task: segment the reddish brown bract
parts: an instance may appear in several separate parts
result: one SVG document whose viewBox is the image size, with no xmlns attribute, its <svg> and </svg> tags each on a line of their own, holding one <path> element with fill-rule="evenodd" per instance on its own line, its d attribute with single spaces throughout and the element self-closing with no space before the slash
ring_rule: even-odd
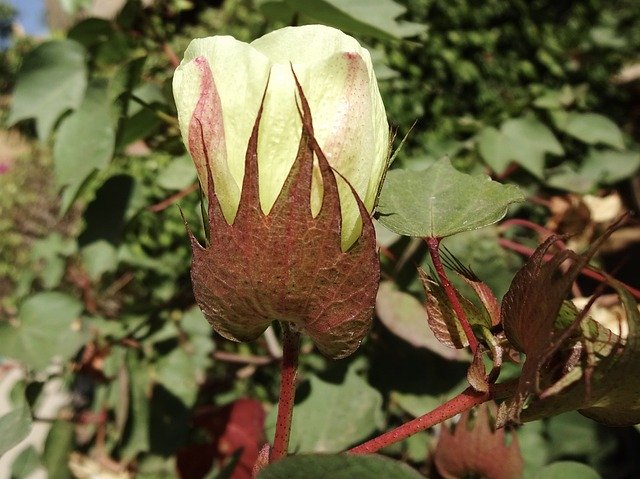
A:
<svg viewBox="0 0 640 479">
<path fill-rule="evenodd" d="M 323 354 L 333 358 L 345 357 L 355 351 L 370 327 L 379 279 L 379 264 L 372 222 L 360 198 L 353 191 L 359 206 L 363 225 L 361 237 L 346 253 L 341 250 L 341 220 L 339 196 L 334 173 L 314 138 L 310 110 L 299 84 L 298 90 L 302 106 L 302 132 L 298 154 L 275 204 L 268 214 L 263 213 L 259 202 L 257 149 L 261 112 L 259 110 L 247 150 L 244 177 L 239 207 L 232 225 L 226 222 L 217 199 L 213 179 L 209 173 L 208 186 L 210 243 L 205 249 L 190 232 L 193 251 L 191 276 L 196 299 L 206 318 L 217 332 L 228 339 L 243 341 L 255 340 L 275 320 L 290 322 L 308 334 Z M 318 161 L 323 187 L 323 202 L 319 214 L 313 219 L 310 202 L 314 154 Z M 203 132 L 202 140 L 208 162 L 210 157 Z"/>
</svg>

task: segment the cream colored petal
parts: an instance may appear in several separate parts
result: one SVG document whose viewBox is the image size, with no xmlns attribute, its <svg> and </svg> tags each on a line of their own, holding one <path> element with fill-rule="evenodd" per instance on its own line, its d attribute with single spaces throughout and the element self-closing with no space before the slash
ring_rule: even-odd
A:
<svg viewBox="0 0 640 479">
<path fill-rule="evenodd" d="M 345 176 L 358 193 L 369 211 L 372 209 L 381 179 L 387 163 L 389 135 L 386 116 L 374 74 L 369 53 L 359 45 L 357 41 L 338 30 L 328 27 L 311 25 L 302 27 L 290 27 L 275 31 L 253 42 L 252 45 L 278 64 L 272 67 L 272 80 L 278 78 L 270 85 L 269 112 L 270 129 L 276 125 L 276 133 L 288 132 L 285 137 L 296 137 L 296 142 L 288 141 L 279 151 L 283 153 L 278 159 L 274 157 L 277 140 L 269 140 L 260 151 L 263 168 L 269 171 L 269 180 L 261 178 L 261 186 L 268 181 L 261 199 L 266 212 L 271 208 L 284 181 L 295 156 L 301 126 L 290 90 L 295 88 L 290 70 L 291 61 L 310 105 L 317 139 L 332 166 Z M 358 208 L 349 188 L 342 180 L 338 179 L 343 218 L 343 248 L 350 246 L 358 238 L 361 228 Z M 319 173 L 316 168 L 312 200 L 312 208 L 314 215 L 319 211 L 321 200 Z"/>
<path fill-rule="evenodd" d="M 349 36 L 337 29 L 321 25 L 307 25 L 296 27 L 287 27 L 273 31 L 253 41 L 251 45 L 275 63 L 287 64 L 292 63 L 310 63 L 317 62 L 341 52 L 355 52 L 361 54 L 365 51 L 353 37 Z"/>
<path fill-rule="evenodd" d="M 221 171 L 213 177 L 219 176 L 228 182 L 233 181 L 234 185 L 229 185 L 228 190 L 237 192 L 220 199 L 228 221 L 232 220 L 226 212 L 230 210 L 235 217 L 243 177 L 245 156 L 248 142 L 269 76 L 270 64 L 268 59 L 249 45 L 228 36 L 218 36 L 193 40 L 185 52 L 184 58 L 174 77 L 174 93 L 179 113 L 183 139 L 188 128 L 190 117 L 198 99 L 194 97 L 200 89 L 200 80 L 194 79 L 192 63 L 198 58 L 205 58 L 210 68 L 222 109 L 227 167 L 230 177 Z M 215 164 L 214 169 L 225 169 L 219 164 Z"/>
</svg>

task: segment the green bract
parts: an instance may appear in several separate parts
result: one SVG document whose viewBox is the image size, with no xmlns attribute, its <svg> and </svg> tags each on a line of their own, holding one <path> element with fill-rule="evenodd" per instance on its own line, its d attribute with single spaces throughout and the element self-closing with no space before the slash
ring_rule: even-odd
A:
<svg viewBox="0 0 640 479">
<path fill-rule="evenodd" d="M 384 108 L 379 92 L 368 51 L 361 47 L 356 40 L 336 29 L 317 25 L 282 28 L 247 44 L 226 35 L 193 40 L 174 76 L 173 87 L 183 139 L 193 158 L 202 184 L 207 185 L 205 152 L 195 144 L 205 140 L 217 196 L 227 221 L 232 223 L 238 208 L 248 141 L 266 88 L 258 148 L 260 202 L 263 212 L 268 213 L 275 202 L 296 157 L 302 126 L 296 103 L 296 89 L 292 68 L 298 78 L 312 111 L 315 137 L 332 167 L 348 180 L 371 213 L 388 158 L 389 132 Z M 360 232 L 360 216 L 357 204 L 345 180 L 338 178 L 342 217 L 342 245 L 344 250 L 355 242 Z M 192 126 L 194 112 L 200 105 L 203 90 L 208 90 L 207 125 Z M 314 215 L 319 212 L 322 196 L 322 187 L 316 166 L 310 206 Z M 193 138 L 194 131 L 204 138 Z"/>
</svg>

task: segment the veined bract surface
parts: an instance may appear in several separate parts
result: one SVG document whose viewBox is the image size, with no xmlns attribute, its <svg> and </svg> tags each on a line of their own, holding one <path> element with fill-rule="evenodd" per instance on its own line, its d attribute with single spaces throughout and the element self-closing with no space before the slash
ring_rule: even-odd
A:
<svg viewBox="0 0 640 479">
<path fill-rule="evenodd" d="M 174 78 L 174 90 L 182 134 L 209 200 L 210 243 L 205 249 L 192 237 L 193 252 L 192 278 L 196 299 L 209 322 L 221 335 L 234 340 L 255 340 L 273 320 L 289 321 L 308 333 L 322 352 L 331 357 L 344 357 L 355 350 L 370 327 L 379 277 L 379 265 L 370 215 L 387 165 L 388 151 L 388 126 L 368 53 L 352 38 L 335 29 L 316 25 L 278 30 L 247 45 L 228 36 L 193 40 Z"/>
</svg>

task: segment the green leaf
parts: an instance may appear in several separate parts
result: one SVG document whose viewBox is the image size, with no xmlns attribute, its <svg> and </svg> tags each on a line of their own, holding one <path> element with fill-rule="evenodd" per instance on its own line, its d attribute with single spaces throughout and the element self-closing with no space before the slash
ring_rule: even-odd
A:
<svg viewBox="0 0 640 479">
<path fill-rule="evenodd" d="M 28 435 L 31 430 L 32 425 L 31 414 L 28 406 L 25 401 L 21 406 L 0 417 L 0 457 L 5 453 L 23 440 Z"/>
<path fill-rule="evenodd" d="M 74 192 L 78 189 L 88 176 L 96 170 L 104 168 L 111 160 L 114 148 L 115 134 L 111 112 L 111 103 L 109 99 L 106 82 L 94 81 L 89 86 L 83 101 L 76 111 L 66 118 L 61 124 L 56 137 L 53 152 L 55 179 L 58 187 L 69 186 Z"/>
<path fill-rule="evenodd" d="M 62 113 L 69 109 L 76 109 L 80 104 L 85 92 L 87 81 L 87 74 L 85 62 L 86 53 L 82 45 L 70 40 L 57 40 L 41 44 L 29 53 L 25 57 L 17 77 L 17 81 L 13 96 L 10 115 L 8 121 L 11 124 L 27 118 L 35 118 L 38 135 L 41 140 L 47 139 L 56 121 Z"/>
<path fill-rule="evenodd" d="M 150 83 L 145 83 L 134 90 L 130 93 L 137 99 L 124 99 L 130 102 L 126 105 L 127 117 L 122 121 L 119 142 L 119 147 L 129 144 L 137 140 L 142 139 L 152 134 L 162 124 L 155 111 L 161 111 L 163 107 L 167 102 L 159 87 Z M 144 102 L 145 106 L 141 105 L 139 101 Z"/>
<path fill-rule="evenodd" d="M 186 406 L 192 406 L 197 396 L 198 386 L 196 379 L 196 368 L 193 355 L 188 354 L 183 348 L 178 347 L 173 349 L 170 353 L 163 355 L 156 364 L 157 381 L 162 384 L 169 391 L 181 400 Z"/>
<path fill-rule="evenodd" d="M 46 367 L 53 357 L 60 357 L 66 360 L 74 355 L 85 340 L 85 334 L 79 326 L 78 319 L 83 308 L 81 303 L 75 298 L 59 292 L 45 292 L 35 294 L 24 301 L 19 310 L 17 323 L 0 322 L 0 350 L 4 356 L 13 358 L 23 362 L 33 369 L 40 370 Z"/>
<path fill-rule="evenodd" d="M 94 280 L 99 280 L 104 273 L 116 271 L 117 265 L 117 252 L 115 247 L 110 243 L 104 240 L 97 240 L 85 246 L 81 249 L 81 254 L 84 266 L 90 277 Z"/>
<path fill-rule="evenodd" d="M 43 464 L 48 473 L 47 477 L 50 479 L 70 479 L 73 477 L 69 469 L 68 464 L 69 456 L 73 449 L 74 443 L 75 428 L 72 422 L 65 420 L 56 420 L 52 426 L 46 441 L 42 459 Z"/>
<path fill-rule="evenodd" d="M 563 148 L 549 128 L 533 117 L 525 117 L 507 120 L 501 127 L 501 131 L 508 148 L 508 156 L 538 178 L 542 178 L 544 173 L 545 161 L 545 157 L 547 153 L 560 156 L 564 154 Z"/>
<path fill-rule="evenodd" d="M 33 446 L 28 446 L 16 457 L 12 464 L 11 477 L 13 479 L 20 479 L 28 477 L 33 471 L 42 465 L 42 462 L 38 453 Z"/>
<path fill-rule="evenodd" d="M 484 227 L 496 222 L 503 218 L 510 204 L 524 201 L 524 196 L 517 187 L 498 183 L 485 176 L 473 176 L 462 173 L 452 167 L 448 159 L 442 159 L 424 171 L 393 170 L 388 173 L 381 193 L 378 208 L 380 215 L 379 220 L 383 225 L 399 234 L 420 237 L 444 237 Z"/>
<path fill-rule="evenodd" d="M 341 384 L 325 381 L 316 376 L 311 376 L 308 384 L 309 394 L 304 401 L 295 405 L 291 431 L 290 450 L 298 452 L 338 452 L 368 437 L 380 427 L 382 422 L 382 395 L 372 387 L 358 374 L 354 363 L 350 368 Z M 272 438 L 275 424 L 275 414 L 268 416 L 268 433 Z"/>
<path fill-rule="evenodd" d="M 555 168 L 547 171 L 548 175 L 545 181 L 545 186 L 573 192 L 581 194 L 585 194 L 594 190 L 594 180 L 578 172 L 568 163 L 564 163 Z"/>
<path fill-rule="evenodd" d="M 601 184 L 610 185 L 631 177 L 640 167 L 640 152 L 636 151 L 617 151 L 608 149 L 602 150 L 591 148 L 588 154 L 584 160 L 579 170 L 580 175 L 588 178 Z"/>
<path fill-rule="evenodd" d="M 180 190 L 188 186 L 196 181 L 196 170 L 192 161 L 189 155 L 184 155 L 174 159 L 168 166 L 161 171 L 157 178 L 156 183 L 163 188 L 170 190 Z"/>
<path fill-rule="evenodd" d="M 563 131 L 581 141 L 588 144 L 605 144 L 620 149 L 624 148 L 624 141 L 621 130 L 613 121 L 602 115 L 591 113 L 571 113 L 567 116 L 566 121 L 557 126 Z"/>
<path fill-rule="evenodd" d="M 559 461 L 544 467 L 535 477 L 535 479 L 602 479 L 599 473 L 587 465 L 576 462 L 568 461 Z"/>
<path fill-rule="evenodd" d="M 340 454 L 342 455 L 304 455 L 287 457 L 269 466 L 260 472 L 257 479 L 324 479 L 328 478 L 337 479 L 421 479 L 423 476 L 405 464 L 383 457 L 374 455 L 366 456 L 355 456 Z"/>
<path fill-rule="evenodd" d="M 478 151 L 487 165 L 495 172 L 499 174 L 503 173 L 512 161 L 515 155 L 510 152 L 510 144 L 501 132 L 495 128 L 491 127 L 486 127 L 478 134 L 477 141 Z"/>
<path fill-rule="evenodd" d="M 122 456 L 126 459 L 134 458 L 139 452 L 148 451 L 150 446 L 149 441 L 149 429 L 150 403 L 149 399 L 150 387 L 150 381 L 148 369 L 139 359 L 137 355 L 134 351 L 128 351 L 126 359 L 127 371 L 129 375 L 130 387 L 130 406 L 126 429 L 127 433 L 124 439 L 124 443 L 121 452 Z"/>
<path fill-rule="evenodd" d="M 302 2 L 295 0 L 284 0 L 284 2 L 268 1 L 263 4 L 268 13 L 276 13 L 279 19 L 286 18 L 291 11 L 301 13 L 309 23 L 319 23 L 331 26 L 353 34 L 371 37 L 384 40 L 412 37 L 426 31 L 426 25 L 415 23 L 397 21 L 396 18 L 400 16 L 406 12 L 406 8 L 391 0 L 380 0 L 373 2 L 366 0 L 309 0 Z M 286 3 L 288 10 L 278 5 L 280 3 Z"/>
</svg>

